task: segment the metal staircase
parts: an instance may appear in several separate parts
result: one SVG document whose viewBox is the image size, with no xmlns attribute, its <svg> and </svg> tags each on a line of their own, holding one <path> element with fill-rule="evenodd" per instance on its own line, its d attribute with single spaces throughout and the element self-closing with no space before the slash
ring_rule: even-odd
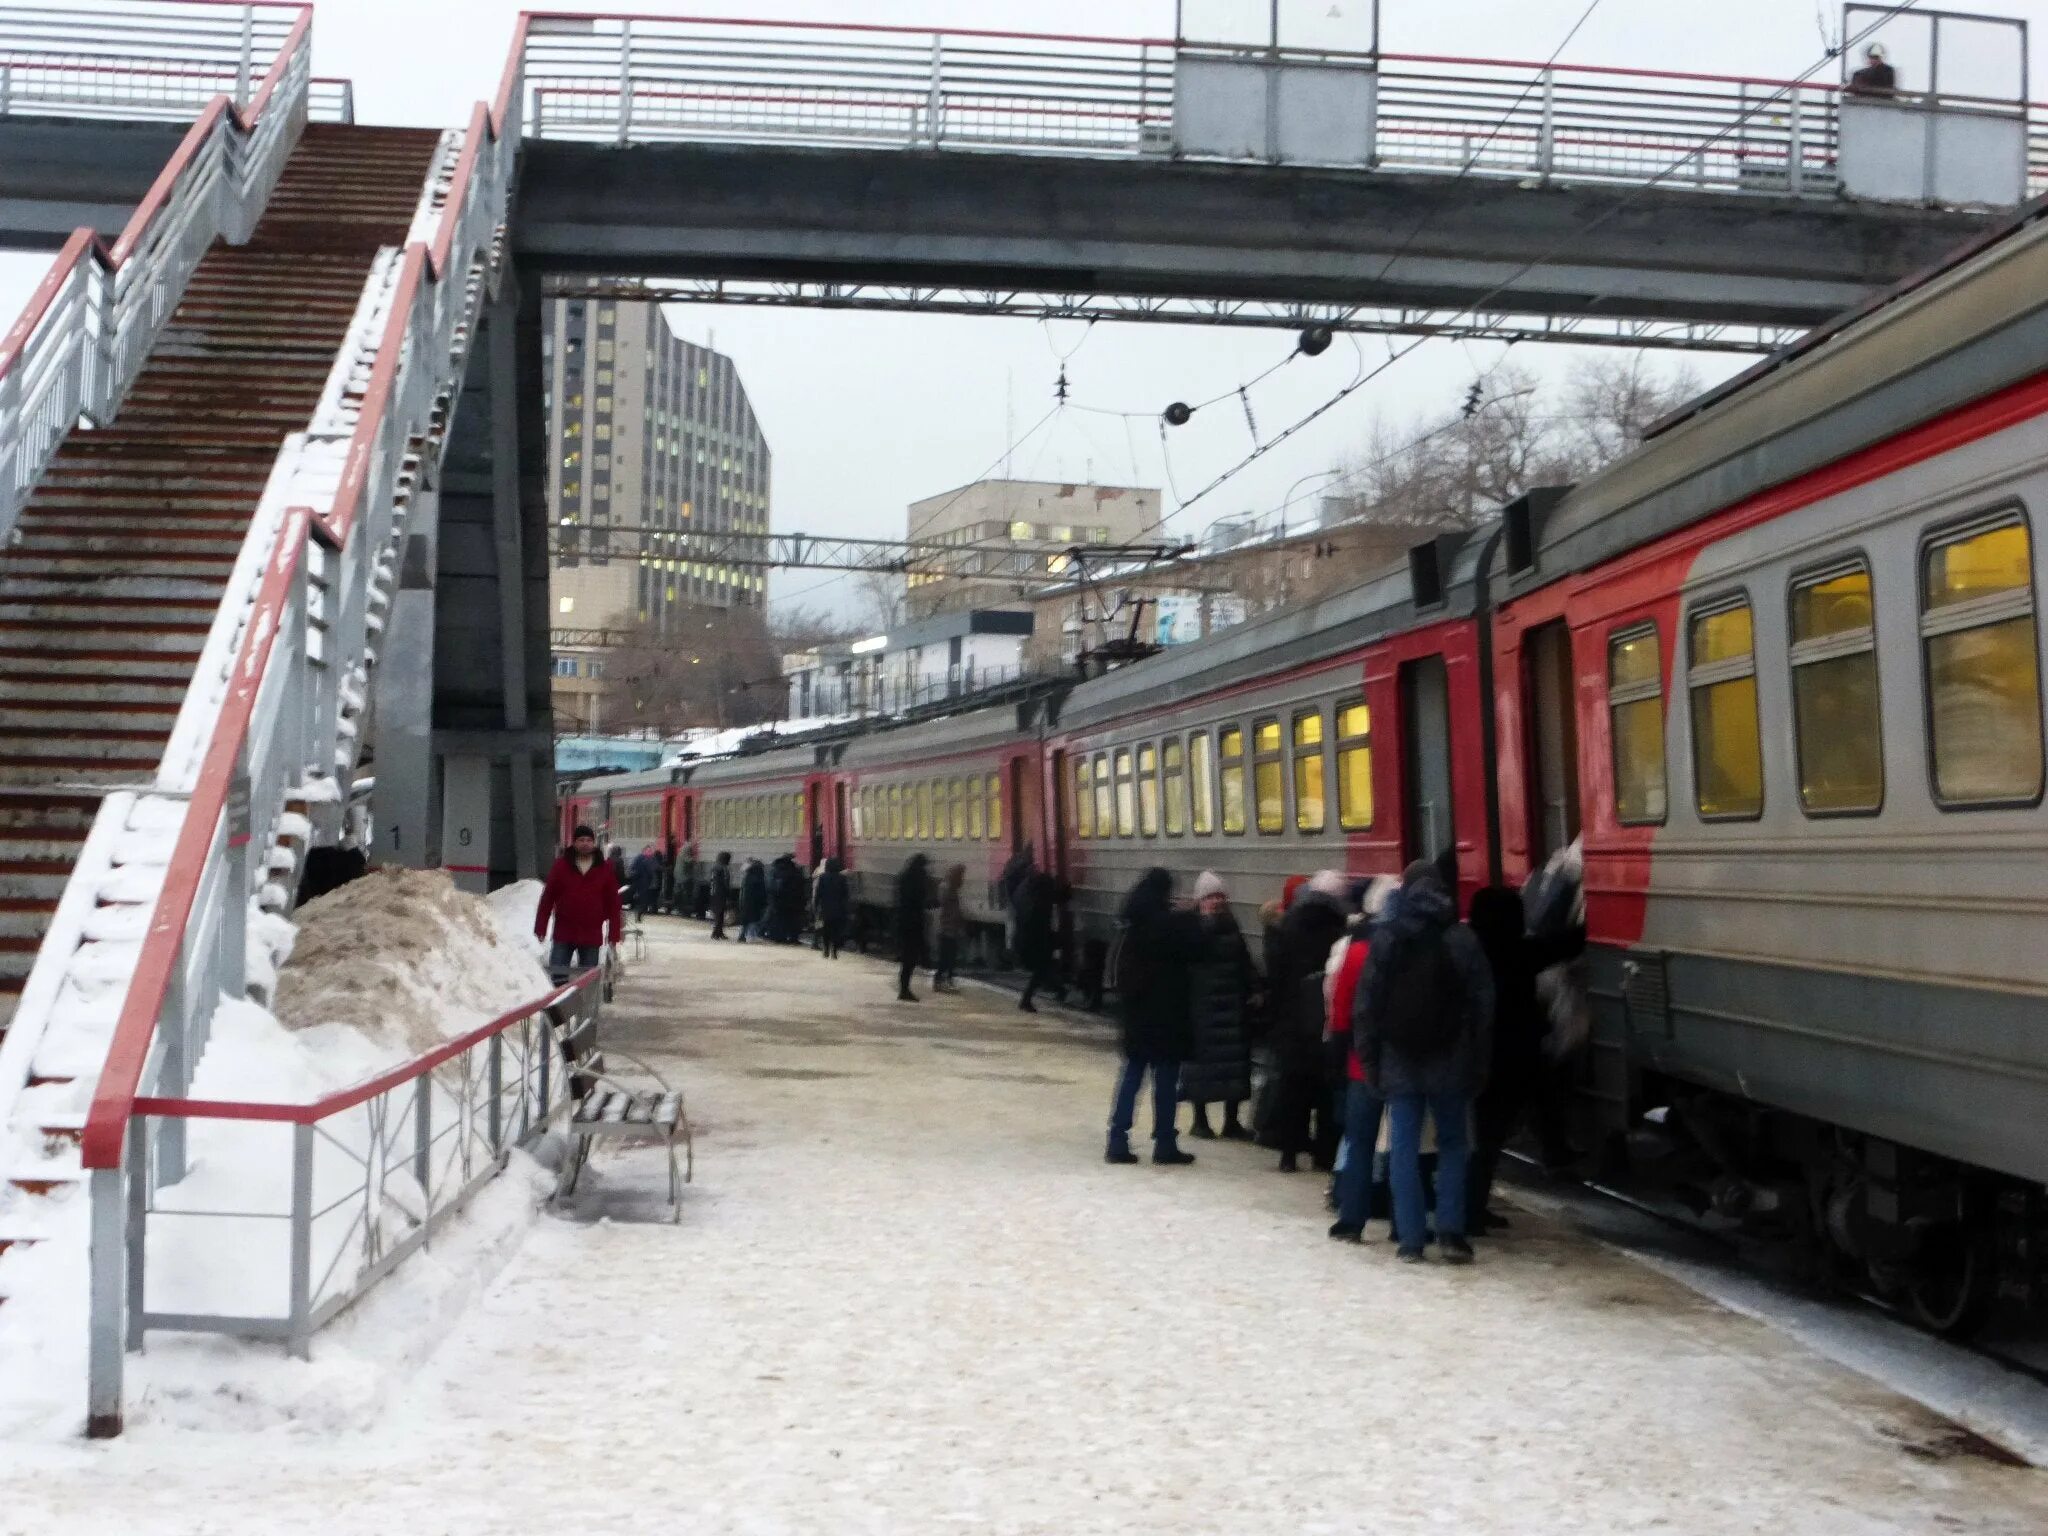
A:
<svg viewBox="0 0 2048 1536">
<path fill-rule="evenodd" d="M 13 546 L 0 553 L 0 1017 L 10 1017 L 105 788 L 141 785 L 154 776 L 284 437 L 307 426 L 348 329 L 377 249 L 403 241 L 440 136 L 437 132 L 310 124 L 290 158 L 248 245 L 215 247 L 201 261 L 113 424 L 66 439 L 21 513 Z"/>
</svg>

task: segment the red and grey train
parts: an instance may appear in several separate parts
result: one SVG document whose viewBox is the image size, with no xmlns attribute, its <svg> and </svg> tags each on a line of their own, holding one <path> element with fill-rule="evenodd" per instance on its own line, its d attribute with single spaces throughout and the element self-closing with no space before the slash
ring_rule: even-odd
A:
<svg viewBox="0 0 2048 1536">
<path fill-rule="evenodd" d="M 2033 214 L 1803 341 L 1666 421 L 1640 449 L 1579 487 L 1525 496 L 1494 526 L 1417 548 L 1404 569 L 1024 703 L 582 786 L 563 813 L 713 852 L 839 854 L 874 905 L 909 851 L 969 865 L 973 911 L 993 922 L 995 875 L 1024 844 L 1072 883 L 1081 934 L 1106 938 L 1117 898 L 1146 865 L 1220 872 L 1247 916 L 1291 875 L 1327 866 L 1374 874 L 1447 853 L 1466 893 L 1489 881 L 1519 882 L 1575 838 L 1583 852 L 1594 1028 L 1580 1105 L 1609 1144 L 1653 1151 L 1726 1216 L 1820 1240 L 1835 1265 L 1904 1300 L 1930 1327 L 1965 1329 L 2001 1290 L 2048 1290 L 2048 856 L 2034 519 L 2048 502 L 2048 216 Z"/>
</svg>

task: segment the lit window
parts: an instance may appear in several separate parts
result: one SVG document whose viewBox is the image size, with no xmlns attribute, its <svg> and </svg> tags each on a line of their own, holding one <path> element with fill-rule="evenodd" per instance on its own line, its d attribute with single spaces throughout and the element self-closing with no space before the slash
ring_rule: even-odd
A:
<svg viewBox="0 0 2048 1536">
<path fill-rule="evenodd" d="M 1072 799 L 1076 836 L 1082 839 L 1092 839 L 1095 835 L 1095 820 L 1091 781 L 1091 762 L 1085 755 L 1077 756 L 1073 764 L 1073 790 Z"/>
<path fill-rule="evenodd" d="M 1148 837 L 1158 837 L 1160 826 L 1159 788 L 1158 782 L 1156 749 L 1149 743 L 1140 746 L 1137 753 L 1139 828 L 1141 835 Z"/>
<path fill-rule="evenodd" d="M 1339 825 L 1345 831 L 1367 830 L 1373 825 L 1374 809 L 1369 706 L 1361 699 L 1338 705 L 1337 713 Z"/>
<path fill-rule="evenodd" d="M 930 781 L 920 781 L 914 786 L 915 816 L 913 835 L 917 840 L 925 840 L 931 837 L 933 830 L 932 807 L 932 787 Z"/>
<path fill-rule="evenodd" d="M 1029 522 L 1010 522 L 1008 529 L 1008 537 L 1013 540 L 1022 541 L 1031 540 L 1034 536 L 1034 528 Z"/>
<path fill-rule="evenodd" d="M 1209 836 L 1213 829 L 1214 776 L 1211 742 L 1207 732 L 1198 732 L 1189 737 L 1189 750 L 1192 830 L 1196 835 Z"/>
<path fill-rule="evenodd" d="M 1826 814 L 1875 812 L 1883 798 L 1879 682 L 1875 649 L 1871 577 L 1868 568 L 1859 561 L 1799 580 L 1792 589 L 1790 653 L 1795 742 L 1798 752 L 1801 802 L 1806 811 Z"/>
<path fill-rule="evenodd" d="M 904 833 L 904 825 L 902 785 L 893 784 L 888 787 L 888 835 L 891 840 L 902 840 Z"/>
<path fill-rule="evenodd" d="M 1713 819 L 1754 818 L 1762 813 L 1763 779 L 1754 657 L 1753 615 L 1748 601 L 1739 598 L 1694 614 L 1690 622 L 1688 672 L 1696 804 L 1701 817 Z"/>
<path fill-rule="evenodd" d="M 1661 659 L 1658 635 L 1654 626 L 1643 626 L 1615 635 L 1609 643 L 1609 703 L 1612 729 L 1616 816 L 1622 824 L 1661 823 L 1665 817 L 1666 797 Z"/>
<path fill-rule="evenodd" d="M 1242 834 L 1246 829 L 1246 772 L 1244 762 L 1244 735 L 1240 727 L 1227 727 L 1220 734 L 1219 754 L 1221 761 L 1221 822 L 1223 833 L 1231 835 Z"/>
<path fill-rule="evenodd" d="M 1096 835 L 1101 838 L 1113 836 L 1114 822 L 1113 788 L 1107 756 L 1099 752 L 1095 754 L 1093 777 L 1095 808 Z"/>
<path fill-rule="evenodd" d="M 986 803 L 985 788 L 980 776 L 973 776 L 968 780 L 966 788 L 967 794 L 966 804 L 967 820 L 966 836 L 972 841 L 984 838 L 986 821 L 985 813 Z"/>
<path fill-rule="evenodd" d="M 1164 807 L 1164 830 L 1167 836 L 1177 837 L 1185 834 L 1187 823 L 1187 789 L 1182 742 L 1177 738 L 1169 738 L 1160 745 L 1161 771 Z"/>
<path fill-rule="evenodd" d="M 989 774 L 986 778 L 988 813 L 987 835 L 990 840 L 998 840 L 1004 823 L 1003 800 L 1000 774 Z"/>
<path fill-rule="evenodd" d="M 950 835 L 953 840 L 961 840 L 967 836 L 967 810 L 965 782 L 958 777 L 951 781 L 948 792 Z"/>
<path fill-rule="evenodd" d="M 563 615 L 567 615 L 573 612 L 575 599 L 571 596 L 564 596 L 559 599 L 558 606 L 558 612 Z"/>
<path fill-rule="evenodd" d="M 1324 724 L 1320 708 L 1297 713 L 1293 722 L 1293 767 L 1296 830 L 1303 832 L 1322 832 L 1326 827 L 1325 786 Z"/>
<path fill-rule="evenodd" d="M 1278 833 L 1283 829 L 1285 816 L 1280 724 L 1275 718 L 1254 723 L 1254 789 L 1257 829 L 1261 834 Z"/>
<path fill-rule="evenodd" d="M 1945 806 L 2032 802 L 2043 790 L 2042 720 L 2028 527 L 2013 514 L 2003 521 L 1946 535 L 1928 546 L 1923 559 L 1922 633 L 1935 796 Z"/>
<path fill-rule="evenodd" d="M 1115 750 L 1114 756 L 1114 776 L 1116 832 L 1119 837 L 1131 837 L 1135 830 L 1135 799 L 1132 754 L 1129 748 Z"/>
</svg>

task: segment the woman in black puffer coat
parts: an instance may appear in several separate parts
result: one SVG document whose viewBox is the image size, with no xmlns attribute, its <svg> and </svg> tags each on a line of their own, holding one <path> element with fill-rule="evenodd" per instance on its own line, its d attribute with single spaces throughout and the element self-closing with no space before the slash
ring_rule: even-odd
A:
<svg viewBox="0 0 2048 1536">
<path fill-rule="evenodd" d="M 1240 1104 L 1250 1096 L 1250 1045 L 1248 1012 L 1257 980 L 1247 944 L 1232 913 L 1223 881 L 1214 872 L 1204 872 L 1195 883 L 1197 910 L 1190 970 L 1191 1054 L 1181 1070 L 1180 1098 L 1193 1106 L 1192 1135 L 1206 1139 L 1216 1136 L 1208 1121 L 1207 1104 L 1220 1101 L 1224 1106 L 1223 1137 L 1250 1140 L 1251 1133 L 1240 1121 Z"/>
</svg>

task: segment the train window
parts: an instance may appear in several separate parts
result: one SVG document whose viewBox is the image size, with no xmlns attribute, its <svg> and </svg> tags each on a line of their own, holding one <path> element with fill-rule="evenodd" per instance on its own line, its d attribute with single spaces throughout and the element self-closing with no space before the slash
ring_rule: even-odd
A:
<svg viewBox="0 0 2048 1536">
<path fill-rule="evenodd" d="M 992 773 L 986 776 L 986 785 L 988 804 L 987 836 L 992 842 L 1001 838 L 1004 821 L 1001 775 Z"/>
<path fill-rule="evenodd" d="M 1655 625 L 1643 625 L 1616 633 L 1609 640 L 1609 706 L 1611 718 L 1616 816 L 1623 825 L 1660 824 L 1666 817 L 1666 780 L 1660 638 Z"/>
<path fill-rule="evenodd" d="M 806 830 L 805 825 L 806 818 L 804 808 L 805 796 L 803 791 L 799 790 L 791 796 L 789 834 L 795 835 Z M 808 838 L 804 852 L 805 859 L 808 859 Z"/>
<path fill-rule="evenodd" d="M 1185 834 L 1187 823 L 1187 788 L 1184 764 L 1184 746 L 1179 738 L 1168 738 L 1160 745 L 1164 816 L 1163 826 L 1167 836 L 1177 837 Z"/>
<path fill-rule="evenodd" d="M 1127 838 L 1135 834 L 1135 801 L 1132 754 L 1129 748 L 1115 750 L 1114 756 L 1114 794 L 1116 835 Z"/>
<path fill-rule="evenodd" d="M 1092 841 L 1096 834 L 1095 806 L 1093 797 L 1091 761 L 1084 755 L 1078 755 L 1073 762 L 1073 784 L 1072 801 L 1075 831 L 1078 838 Z"/>
<path fill-rule="evenodd" d="M 969 778 L 966 785 L 967 837 L 972 840 L 979 840 L 984 837 L 986 796 L 984 783 L 978 775 Z"/>
<path fill-rule="evenodd" d="M 1209 835 L 1213 829 L 1214 775 L 1211 740 L 1206 731 L 1193 733 L 1188 742 L 1191 801 L 1191 829 L 1197 835 Z"/>
<path fill-rule="evenodd" d="M 932 830 L 932 802 L 931 785 L 929 781 L 919 781 L 912 787 L 913 809 L 908 835 L 914 840 L 922 841 L 930 838 Z"/>
<path fill-rule="evenodd" d="M 1339 826 L 1346 831 L 1367 830 L 1373 825 L 1374 809 L 1371 765 L 1370 710 L 1363 699 L 1338 704 L 1336 714 L 1337 742 L 1337 777 Z"/>
<path fill-rule="evenodd" d="M 1297 713 L 1292 721 L 1294 791 L 1296 830 L 1303 832 L 1322 832 L 1326 825 L 1325 788 L 1324 720 L 1320 708 Z"/>
<path fill-rule="evenodd" d="M 1706 819 L 1753 819 L 1762 813 L 1764 792 L 1754 654 L 1753 613 L 1746 597 L 1721 601 L 1692 615 L 1689 626 L 1689 686 L 1695 799 L 1699 814 Z"/>
<path fill-rule="evenodd" d="M 951 784 L 949 793 L 950 809 L 949 823 L 952 838 L 957 841 L 965 838 L 968 834 L 967 799 L 965 781 L 956 777 Z"/>
<path fill-rule="evenodd" d="M 1281 759 L 1281 728 L 1277 719 L 1255 721 L 1253 729 L 1254 768 L 1253 781 L 1257 829 L 1261 834 L 1278 833 L 1283 829 L 1285 818 L 1283 769 Z"/>
<path fill-rule="evenodd" d="M 1096 835 L 1102 839 L 1114 835 L 1113 789 L 1107 755 L 1098 751 L 1095 755 L 1093 776 L 1095 808 Z"/>
<path fill-rule="evenodd" d="M 1151 743 L 1140 745 L 1137 754 L 1139 824 L 1140 834 L 1147 837 L 1158 837 L 1160 828 L 1159 788 L 1157 774 L 1157 751 Z"/>
<path fill-rule="evenodd" d="M 1875 813 L 1883 799 L 1879 683 L 1875 644 L 1871 575 L 1860 560 L 1798 579 L 1791 590 L 1791 688 L 1802 807 L 1811 814 Z"/>
<path fill-rule="evenodd" d="M 1221 822 L 1223 833 L 1232 835 L 1241 834 L 1246 830 L 1246 804 L 1243 730 L 1238 727 L 1227 727 L 1220 732 L 1221 786 Z"/>
<path fill-rule="evenodd" d="M 887 837 L 893 841 L 901 841 L 904 836 L 903 786 L 899 784 L 890 784 L 887 789 Z"/>
<path fill-rule="evenodd" d="M 1921 627 L 1935 796 L 1946 807 L 2033 802 L 2043 790 L 2042 716 L 2029 530 L 2015 513 L 1989 525 L 1981 522 L 1941 535 L 1924 549 Z"/>
<path fill-rule="evenodd" d="M 865 792 L 855 788 L 849 795 L 850 830 L 854 839 L 859 840 L 865 836 L 866 823 Z"/>
</svg>

